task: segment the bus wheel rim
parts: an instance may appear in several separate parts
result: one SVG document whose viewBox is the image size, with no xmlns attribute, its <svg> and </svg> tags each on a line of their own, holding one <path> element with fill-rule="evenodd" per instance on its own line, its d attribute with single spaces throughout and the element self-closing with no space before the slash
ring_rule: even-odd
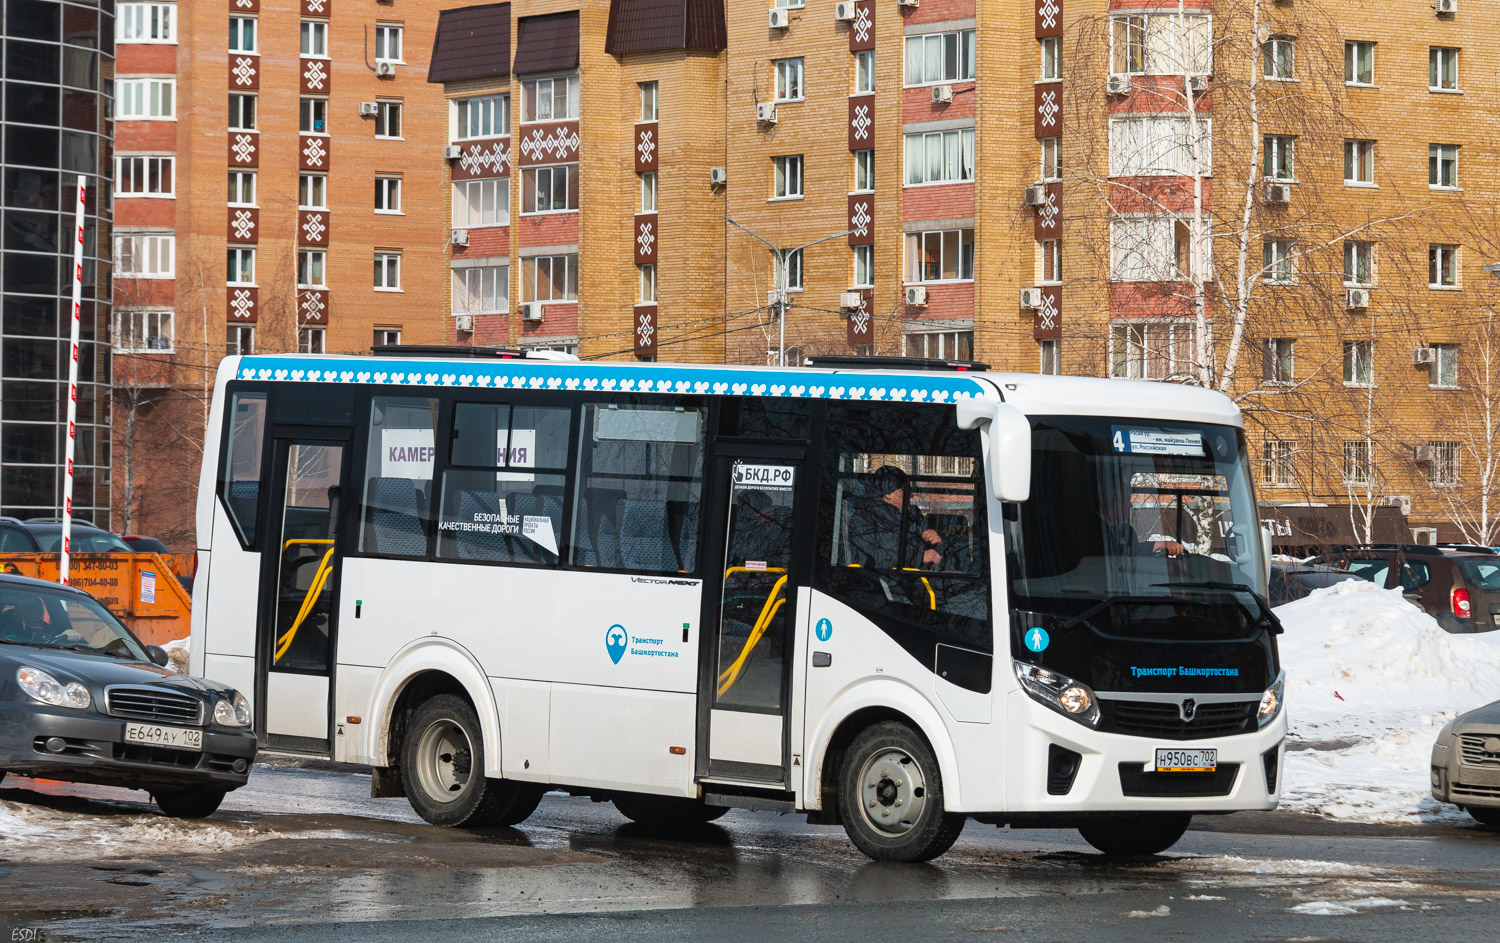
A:
<svg viewBox="0 0 1500 943">
<path fill-rule="evenodd" d="M 445 803 L 455 801 L 463 793 L 469 782 L 472 771 L 473 750 L 468 736 L 461 726 L 451 720 L 441 719 L 433 722 L 422 733 L 417 750 L 418 780 L 424 791 L 432 800 Z"/>
<path fill-rule="evenodd" d="M 919 763 L 908 752 L 892 749 L 882 749 L 871 756 L 862 768 L 859 781 L 861 811 L 868 823 L 877 831 L 892 836 L 904 835 L 920 822 L 928 799 L 925 775 Z"/>
</svg>

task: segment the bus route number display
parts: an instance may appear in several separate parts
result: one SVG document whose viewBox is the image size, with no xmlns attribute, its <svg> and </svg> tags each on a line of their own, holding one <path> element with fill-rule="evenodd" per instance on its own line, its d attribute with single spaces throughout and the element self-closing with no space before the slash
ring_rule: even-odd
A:
<svg viewBox="0 0 1500 943">
<path fill-rule="evenodd" d="M 1111 431 L 1113 448 L 1117 453 L 1201 457 L 1204 453 L 1201 433 L 1171 433 L 1155 430 L 1147 430 L 1115 428 Z"/>
<path fill-rule="evenodd" d="M 793 489 L 795 470 L 794 466 L 770 465 L 736 463 L 733 468 L 733 482 L 736 489 L 756 489 L 774 491 L 787 491 Z"/>
</svg>

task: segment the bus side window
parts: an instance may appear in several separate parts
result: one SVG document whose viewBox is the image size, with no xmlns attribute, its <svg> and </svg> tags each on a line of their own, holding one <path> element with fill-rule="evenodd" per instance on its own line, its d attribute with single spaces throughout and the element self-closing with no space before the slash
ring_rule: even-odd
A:
<svg viewBox="0 0 1500 943">
<path fill-rule="evenodd" d="M 255 548 L 267 403 L 266 393 L 234 393 L 230 398 L 228 432 L 219 473 L 221 502 L 242 546 L 248 549 Z"/>
<path fill-rule="evenodd" d="M 372 400 L 364 482 L 360 496 L 362 502 L 360 552 L 373 555 L 418 557 L 426 555 L 431 524 L 431 500 L 435 453 L 434 434 L 439 401 L 432 398 L 375 396 Z"/>
</svg>

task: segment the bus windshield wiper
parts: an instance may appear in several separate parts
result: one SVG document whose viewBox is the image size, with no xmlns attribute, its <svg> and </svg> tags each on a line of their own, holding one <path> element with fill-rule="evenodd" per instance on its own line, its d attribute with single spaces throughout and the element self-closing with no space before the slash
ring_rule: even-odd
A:
<svg viewBox="0 0 1500 943">
<path fill-rule="evenodd" d="M 1260 614 L 1250 613 L 1247 607 L 1241 606 L 1251 618 L 1253 625 L 1267 624 L 1273 634 L 1282 634 L 1283 628 L 1279 620 L 1274 614 L 1271 608 L 1255 589 L 1248 584 L 1229 581 L 1207 580 L 1201 581 L 1165 582 L 1150 584 L 1154 587 L 1205 589 L 1248 594 L 1255 602 Z"/>
</svg>

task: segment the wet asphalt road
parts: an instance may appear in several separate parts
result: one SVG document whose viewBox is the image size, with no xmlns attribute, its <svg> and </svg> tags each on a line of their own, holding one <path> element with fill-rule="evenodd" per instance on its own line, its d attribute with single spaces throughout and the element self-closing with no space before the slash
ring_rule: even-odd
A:
<svg viewBox="0 0 1500 943">
<path fill-rule="evenodd" d="M 855 851 L 839 829 L 806 825 L 802 817 L 734 812 L 691 836 L 662 837 L 630 825 L 607 804 L 550 795 L 523 828 L 465 832 L 420 825 L 403 800 L 370 800 L 367 776 L 339 769 L 265 766 L 207 823 L 174 823 L 152 815 L 141 793 L 7 779 L 0 787 L 0 812 L 34 827 L 0 844 L 0 943 L 27 927 L 49 940 L 171 939 L 388 941 L 719 940 L 1123 940 L 1490 940 L 1500 935 L 1500 834 L 1466 826 L 1347 826 L 1278 813 L 1203 819 L 1167 856 L 1108 863 L 1071 832 L 1000 830 L 971 823 L 953 851 L 928 866 L 872 864 Z"/>
</svg>

